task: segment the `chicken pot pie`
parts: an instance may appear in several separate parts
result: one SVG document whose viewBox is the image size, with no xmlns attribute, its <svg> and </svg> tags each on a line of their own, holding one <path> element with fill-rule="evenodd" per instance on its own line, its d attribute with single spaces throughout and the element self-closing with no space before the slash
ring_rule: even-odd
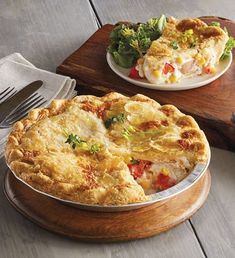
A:
<svg viewBox="0 0 235 258">
<path fill-rule="evenodd" d="M 48 108 L 35 109 L 31 111 L 25 119 L 17 122 L 9 136 L 5 152 L 7 162 L 13 172 L 21 179 L 36 189 L 59 198 L 87 204 L 112 205 L 121 205 L 142 202 L 150 199 L 150 194 L 172 187 L 188 175 L 197 163 L 206 163 L 208 158 L 208 144 L 204 134 L 191 116 L 185 115 L 172 105 L 161 105 L 155 101 L 145 96 L 139 94 L 131 97 L 127 97 L 117 93 L 110 93 L 100 98 L 93 96 L 78 96 L 71 100 L 54 100 Z"/>
<path fill-rule="evenodd" d="M 178 20 L 173 17 L 169 17 L 160 38 L 152 42 L 152 43 L 146 54 L 138 60 L 136 68 L 141 78 L 146 78 L 151 83 L 163 83 L 161 82 L 174 83 L 179 81 L 183 78 L 187 78 L 205 74 L 212 74 L 216 72 L 216 66 L 219 62 L 225 48 L 226 43 L 229 38 L 227 33 L 223 29 L 218 26 L 212 25 L 208 25 L 201 20 L 196 18 L 194 19 L 189 18 L 187 19 Z"/>
</svg>

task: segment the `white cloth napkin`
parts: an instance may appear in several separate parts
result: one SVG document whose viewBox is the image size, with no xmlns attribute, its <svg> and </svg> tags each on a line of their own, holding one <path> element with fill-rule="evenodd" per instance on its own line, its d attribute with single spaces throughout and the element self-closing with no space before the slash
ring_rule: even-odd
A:
<svg viewBox="0 0 235 258">
<path fill-rule="evenodd" d="M 72 98 L 77 94 L 74 90 L 76 84 L 75 80 L 65 76 L 60 75 L 40 69 L 36 68 L 33 64 L 26 60 L 20 53 L 14 53 L 1 59 L 0 60 L 0 92 L 10 86 L 14 87 L 17 91 L 21 89 L 30 83 L 37 80 L 43 80 L 43 85 L 37 92 L 42 96 L 43 96 L 46 102 L 43 106 L 47 106 L 51 101 L 51 100 L 55 98 L 59 99 L 64 98 Z M 0 157 L 2 156 L 4 149 L 5 141 L 10 129 L 0 129 Z"/>
</svg>

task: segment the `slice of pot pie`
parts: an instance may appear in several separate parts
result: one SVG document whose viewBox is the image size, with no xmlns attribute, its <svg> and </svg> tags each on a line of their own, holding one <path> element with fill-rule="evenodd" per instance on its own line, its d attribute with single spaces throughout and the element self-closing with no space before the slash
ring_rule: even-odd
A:
<svg viewBox="0 0 235 258">
<path fill-rule="evenodd" d="M 208 25 L 198 18 L 178 20 L 172 17 L 169 17 L 164 29 L 161 37 L 153 42 L 144 57 L 139 59 L 136 68 L 139 72 L 140 77 L 145 77 L 150 83 L 160 83 L 162 82 L 173 83 L 177 82 L 183 78 L 187 78 L 205 74 L 212 74 L 216 72 L 216 66 L 219 62 L 224 51 L 225 45 L 229 38 L 226 32 L 218 26 Z"/>
<path fill-rule="evenodd" d="M 35 109 L 30 112 L 26 118 L 16 123 L 8 139 L 5 154 L 7 162 L 14 173 L 25 182 L 36 189 L 59 198 L 87 204 L 112 205 L 121 205 L 146 201 L 152 193 L 166 189 L 176 184 L 188 175 L 197 163 L 206 163 L 208 158 L 208 144 L 204 134 L 200 129 L 193 118 L 182 113 L 175 107 L 171 105 L 161 105 L 149 98 L 139 94 L 132 97 L 126 97 L 117 93 L 110 93 L 100 98 L 93 96 L 78 96 L 71 100 L 54 100 L 49 108 Z"/>
</svg>

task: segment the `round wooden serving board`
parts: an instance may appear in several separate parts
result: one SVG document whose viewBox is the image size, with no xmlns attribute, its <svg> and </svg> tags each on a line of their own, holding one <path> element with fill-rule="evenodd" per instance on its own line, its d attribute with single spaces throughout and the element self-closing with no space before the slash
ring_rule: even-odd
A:
<svg viewBox="0 0 235 258">
<path fill-rule="evenodd" d="M 51 198 L 45 196 L 34 191 L 15 178 L 9 170 L 5 176 L 4 187 L 4 191 L 6 196 L 11 204 L 15 208 L 28 219 L 42 227 L 50 231 L 80 240 L 98 242 L 105 242 L 129 240 L 138 239 L 152 236 L 165 231 L 175 226 L 189 218 L 200 208 L 205 201 L 209 192 L 211 182 L 208 170 L 192 187 L 165 201 L 154 204 L 140 209 L 123 212 L 108 213 L 94 212 L 82 210 L 65 205 Z"/>
</svg>

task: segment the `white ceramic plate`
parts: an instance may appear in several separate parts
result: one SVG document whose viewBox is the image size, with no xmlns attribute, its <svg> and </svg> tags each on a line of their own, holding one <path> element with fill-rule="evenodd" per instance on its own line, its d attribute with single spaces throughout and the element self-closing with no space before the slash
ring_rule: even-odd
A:
<svg viewBox="0 0 235 258">
<path fill-rule="evenodd" d="M 109 65 L 112 70 L 119 76 L 125 80 L 131 83 L 141 87 L 154 89 L 159 90 L 174 91 L 191 89 L 200 87 L 208 84 L 215 80 L 225 73 L 230 66 L 232 62 L 232 54 L 226 59 L 220 62 L 216 67 L 217 71 L 215 74 L 213 74 L 198 76 L 191 78 L 187 78 L 183 79 L 177 83 L 167 83 L 153 84 L 149 83 L 146 79 L 141 79 L 139 80 L 133 79 L 128 76 L 130 71 L 130 69 L 123 68 L 119 66 L 115 63 L 113 58 L 111 54 L 107 53 L 106 57 Z"/>
</svg>

